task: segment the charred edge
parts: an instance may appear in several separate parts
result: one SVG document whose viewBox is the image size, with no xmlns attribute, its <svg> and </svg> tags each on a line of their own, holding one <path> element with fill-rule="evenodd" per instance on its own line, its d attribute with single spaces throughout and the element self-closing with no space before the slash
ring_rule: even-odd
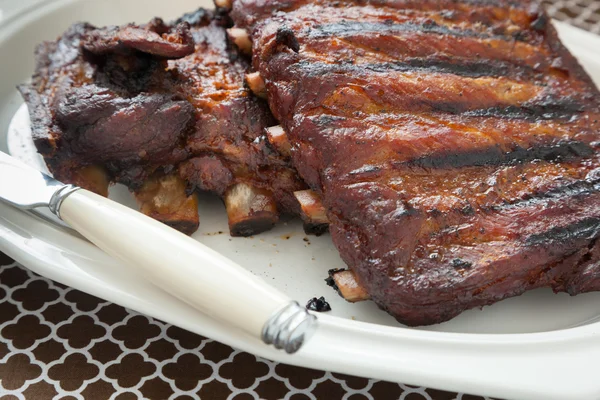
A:
<svg viewBox="0 0 600 400">
<path fill-rule="evenodd" d="M 481 6 L 506 7 L 507 5 L 519 8 L 523 8 L 527 3 L 520 0 L 460 0 L 460 3 L 476 6 Z M 380 5 L 387 5 L 391 2 L 388 0 L 371 0 L 370 3 Z M 348 2 L 361 5 L 365 3 L 365 0 L 345 0 Z M 414 2 L 419 5 L 423 3 L 432 2 L 427 0 L 423 0 L 422 2 Z M 440 4 L 440 0 L 433 0 L 436 4 Z M 453 0 L 453 3 L 459 3 L 459 1 Z M 337 0 L 333 3 L 341 3 Z M 408 2 L 409 4 L 412 2 Z"/>
<path fill-rule="evenodd" d="M 555 188 L 549 190 L 531 197 L 531 199 L 537 198 L 538 199 L 549 199 L 565 197 L 571 197 L 588 195 L 600 191 L 600 179 L 589 179 L 577 181 L 572 183 Z"/>
<path fill-rule="evenodd" d="M 275 224 L 274 219 L 267 217 L 263 218 L 259 218 L 246 220 L 238 222 L 234 224 L 230 228 L 230 235 L 234 237 L 247 237 L 267 231 L 273 228 Z"/>
<path fill-rule="evenodd" d="M 208 25 L 213 18 L 215 14 L 210 10 L 208 10 L 200 7 L 197 11 L 191 12 L 185 14 L 175 21 L 172 25 L 176 25 L 181 23 L 186 22 L 195 27 Z"/>
<path fill-rule="evenodd" d="M 366 76 L 369 71 L 376 73 L 384 73 L 392 71 L 405 72 L 444 73 L 473 78 L 485 76 L 515 78 L 533 80 L 543 77 L 532 68 L 513 65 L 501 62 L 469 61 L 462 63 L 455 63 L 444 60 L 422 60 L 416 59 L 398 63 L 356 64 L 349 62 L 337 64 L 315 63 L 308 61 L 302 61 L 295 64 L 293 68 L 303 75 L 310 77 L 322 77 L 328 74 L 337 74 L 345 76 Z M 494 117 L 506 119 L 517 119 L 529 121 L 550 120 L 568 120 L 580 114 L 586 110 L 586 106 L 574 98 L 560 98 L 555 94 L 549 94 L 543 98 L 517 106 L 513 105 L 469 110 L 469 102 L 422 101 L 421 105 L 436 111 L 454 114 L 460 114 L 470 117 Z"/>
<path fill-rule="evenodd" d="M 464 111 L 459 104 L 439 104 L 435 106 L 438 110 L 457 114 L 461 113 L 466 116 L 471 117 L 495 117 L 509 119 L 520 119 L 528 121 L 549 120 L 567 120 L 585 111 L 585 107 L 576 101 L 571 99 L 561 100 L 555 100 L 550 99 L 538 102 L 521 106 L 494 107 L 486 109 Z"/>
<path fill-rule="evenodd" d="M 300 49 L 299 43 L 292 29 L 286 26 L 283 26 L 278 29 L 276 33 L 276 44 L 285 46 L 289 48 L 296 53 L 298 53 Z"/>
<path fill-rule="evenodd" d="M 304 232 L 309 235 L 314 235 L 318 237 L 324 234 L 328 231 L 329 225 L 330 224 L 322 223 L 316 223 L 306 222 L 303 224 Z"/>
<path fill-rule="evenodd" d="M 564 227 L 559 227 L 553 228 L 541 234 L 530 235 L 526 240 L 525 243 L 530 246 L 546 246 L 556 244 L 562 244 L 580 240 L 592 240 L 598 238 L 600 231 L 600 218 L 594 217 L 585 219 Z"/>
<path fill-rule="evenodd" d="M 600 179 L 596 178 L 591 178 L 589 179 L 581 180 L 557 187 L 544 192 L 531 194 L 520 200 L 513 203 L 493 206 L 488 210 L 497 211 L 501 209 L 520 208 L 528 207 L 537 204 L 541 201 L 565 198 L 572 198 L 584 196 L 588 196 L 592 194 L 600 192 Z"/>
<path fill-rule="evenodd" d="M 332 36 L 349 36 L 359 34 L 363 35 L 369 33 L 381 34 L 386 33 L 392 34 L 397 33 L 429 33 L 443 35 L 449 35 L 459 37 L 466 37 L 482 39 L 489 39 L 512 40 L 524 41 L 525 37 L 517 34 L 508 36 L 488 34 L 467 29 L 458 29 L 452 28 L 442 25 L 430 20 L 422 23 L 409 22 L 403 23 L 394 23 L 390 20 L 383 22 L 373 22 L 345 21 L 314 26 L 309 33 L 309 37 L 314 38 L 320 38 Z"/>
<path fill-rule="evenodd" d="M 519 148 L 507 153 L 503 152 L 498 148 L 490 148 L 485 150 L 462 153 L 452 153 L 421 158 L 416 160 L 398 164 L 397 166 L 416 166 L 424 168 L 457 168 L 471 166 L 507 165 L 521 163 L 534 160 L 555 161 L 566 161 L 579 159 L 593 155 L 594 151 L 589 145 L 578 141 L 569 141 L 547 146 L 535 147 L 527 149 Z"/>
<path fill-rule="evenodd" d="M 530 26 L 534 31 L 542 33 L 543 32 L 547 29 L 549 23 L 549 19 L 548 16 L 542 13 L 533 21 L 531 22 Z"/>
<path fill-rule="evenodd" d="M 331 287 L 342 297 L 343 297 L 340 290 L 335 281 L 333 277 L 336 273 L 342 272 L 348 270 L 344 268 L 340 268 L 338 269 L 330 269 L 328 272 L 328 276 L 325 280 L 326 284 Z"/>
<path fill-rule="evenodd" d="M 377 73 L 398 72 L 413 72 L 453 74 L 459 76 L 478 78 L 483 77 L 512 77 L 533 80 L 543 75 L 528 66 L 520 66 L 500 61 L 475 61 L 453 62 L 445 60 L 427 59 L 411 59 L 401 62 L 355 64 L 350 61 L 343 64 L 312 63 L 307 61 L 299 62 L 296 67 L 309 76 L 321 76 L 328 73 L 343 73 L 364 74 L 366 70 Z"/>
<path fill-rule="evenodd" d="M 451 261 L 451 263 L 452 267 L 456 269 L 468 269 L 472 267 L 472 263 L 459 258 L 456 258 Z"/>
<path fill-rule="evenodd" d="M 184 220 L 172 221 L 174 220 L 167 220 L 163 221 L 160 221 L 167 225 L 187 235 L 191 235 L 197 230 L 199 226 L 199 222 Z"/>
</svg>

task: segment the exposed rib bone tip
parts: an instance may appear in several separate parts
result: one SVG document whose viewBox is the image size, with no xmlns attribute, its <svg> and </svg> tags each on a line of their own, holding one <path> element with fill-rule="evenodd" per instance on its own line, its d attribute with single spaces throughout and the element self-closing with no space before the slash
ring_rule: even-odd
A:
<svg viewBox="0 0 600 400">
<path fill-rule="evenodd" d="M 319 194 L 311 190 L 305 190 L 301 191 L 293 192 L 300 205 L 301 209 L 301 217 L 304 223 L 304 229 L 305 233 L 320 236 L 328 230 L 329 221 L 326 214 L 326 210 L 322 203 Z"/>
<path fill-rule="evenodd" d="M 217 7 L 226 9 L 228 10 L 232 8 L 232 5 L 233 1 L 231 0 L 215 0 L 214 2 Z"/>
<path fill-rule="evenodd" d="M 102 196 L 107 197 L 110 181 L 107 171 L 102 166 L 96 165 L 88 165 L 90 166 L 85 166 L 73 172 L 70 181 L 77 186 L 87 189 Z"/>
<path fill-rule="evenodd" d="M 333 285 L 344 299 L 350 302 L 356 302 L 368 300 L 370 297 L 366 290 L 359 283 L 354 273 L 350 270 L 331 270 L 329 273 L 330 277 L 333 281 Z"/>
<path fill-rule="evenodd" d="M 229 221 L 230 234 L 233 236 L 248 236 L 262 232 L 271 229 L 278 219 L 278 213 L 276 204 L 271 193 L 265 190 L 256 188 L 246 183 L 237 183 L 226 191 L 224 199 Z"/>
<path fill-rule="evenodd" d="M 329 221 L 326 214 L 326 210 L 321 201 L 319 194 L 312 190 L 294 191 L 294 195 L 300 204 L 302 213 L 304 215 L 313 223 L 329 224 Z"/>
<path fill-rule="evenodd" d="M 245 79 L 248 86 L 253 93 L 258 97 L 266 99 L 267 93 L 265 83 L 259 72 L 255 72 L 246 74 Z"/>
<path fill-rule="evenodd" d="M 146 180 L 140 189 L 134 193 L 137 202 L 141 212 L 148 216 L 166 224 L 186 234 L 191 234 L 196 231 L 199 225 L 198 202 L 197 195 L 194 193 L 189 197 L 186 192 L 186 183 L 179 177 L 175 175 L 164 175 L 166 176 L 152 177 Z"/>
<path fill-rule="evenodd" d="M 227 32 L 229 37 L 243 53 L 250 54 L 252 53 L 252 43 L 250 37 L 248 33 L 245 29 L 235 28 L 231 28 L 227 30 Z"/>
<path fill-rule="evenodd" d="M 281 125 L 270 127 L 265 129 L 267 137 L 270 144 L 281 154 L 289 157 L 291 154 L 291 145 L 288 138 L 286 133 Z"/>
</svg>

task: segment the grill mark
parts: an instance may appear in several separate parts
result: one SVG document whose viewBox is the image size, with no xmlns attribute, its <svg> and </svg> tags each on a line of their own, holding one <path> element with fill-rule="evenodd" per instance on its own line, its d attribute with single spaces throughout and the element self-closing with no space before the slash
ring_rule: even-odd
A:
<svg viewBox="0 0 600 400">
<path fill-rule="evenodd" d="M 304 55 L 321 61 L 331 58 L 332 62 L 337 62 L 341 53 L 348 60 L 361 59 L 380 58 L 372 62 L 396 62 L 414 58 L 419 59 L 427 59 L 450 60 L 456 64 L 467 61 L 483 61 L 503 63 L 509 66 L 522 66 L 544 75 L 550 73 L 554 79 L 568 78 L 553 71 L 551 55 L 545 47 L 540 47 L 529 43 L 500 41 L 492 39 L 481 40 L 462 37 L 447 37 L 441 42 L 438 37 L 416 33 L 399 36 L 390 36 L 382 40 L 381 35 L 373 33 L 348 36 L 341 38 L 334 38 L 328 37 L 306 41 L 304 45 Z"/>
<path fill-rule="evenodd" d="M 513 79 L 514 78 L 522 78 L 522 74 L 531 75 L 536 75 L 535 71 L 531 68 L 499 62 L 478 61 L 456 64 L 443 60 L 434 60 L 414 59 L 407 62 L 356 64 L 349 63 L 339 64 L 316 63 L 306 60 L 301 61 L 293 66 L 302 76 L 309 78 L 321 77 L 327 74 L 339 74 L 349 76 L 357 76 L 364 75 L 367 70 L 375 73 L 396 72 L 445 73 L 468 78 L 480 78 L 484 77 Z M 543 98 L 517 106 L 513 105 L 466 110 L 464 102 L 428 101 L 427 105 L 434 111 L 465 115 L 469 117 L 494 117 L 506 119 L 517 119 L 534 122 L 541 120 L 568 120 L 585 111 L 585 106 L 573 98 L 560 98 L 556 95 L 548 95 Z M 486 74 L 487 70 L 491 75 Z"/>
<path fill-rule="evenodd" d="M 504 23 L 517 25 L 521 31 L 508 33 L 518 40 L 526 41 L 530 39 L 531 30 L 535 31 L 536 27 L 540 25 L 543 18 L 538 17 L 538 23 L 535 28 L 527 19 L 536 12 L 530 7 L 527 12 L 520 1 L 508 0 L 463 0 L 459 2 L 455 0 L 415 0 L 390 1 L 386 0 L 372 0 L 367 2 L 363 0 L 337 0 L 335 1 L 321 1 L 283 2 L 258 12 L 259 19 L 271 17 L 277 11 L 300 15 L 304 12 L 310 15 L 316 11 L 313 7 L 324 9 L 330 8 L 332 13 L 344 16 L 345 9 L 349 7 L 362 8 L 374 7 L 378 10 L 389 10 L 392 15 L 400 10 L 416 13 L 423 13 L 434 14 L 425 17 L 432 18 L 440 17 L 447 21 L 452 21 L 478 23 L 487 28 L 491 29 L 497 35 L 507 36 Z M 537 10 L 538 15 L 542 10 Z M 321 25 L 326 25 L 325 21 Z"/>
<path fill-rule="evenodd" d="M 586 179 L 580 180 L 564 185 L 552 188 L 544 192 L 531 194 L 526 198 L 509 203 L 496 206 L 489 207 L 489 209 L 496 210 L 506 209 L 518 207 L 526 207 L 534 205 L 541 201 L 557 200 L 563 198 L 574 198 L 580 196 L 588 196 L 600 191 L 600 181 L 597 179 Z"/>
<path fill-rule="evenodd" d="M 384 22 L 341 21 L 333 23 L 318 25 L 311 28 L 308 32 L 308 38 L 320 38 L 332 36 L 340 37 L 358 34 L 375 33 L 405 33 L 403 32 L 413 33 L 417 32 L 444 35 L 450 35 L 460 37 L 468 37 L 484 39 L 493 39 L 525 41 L 525 36 L 517 34 L 513 36 L 507 36 L 492 34 L 488 34 L 468 29 L 456 29 L 441 25 L 433 21 L 429 21 L 422 23 L 408 22 L 404 23 Z"/>
<path fill-rule="evenodd" d="M 362 73 L 366 70 L 378 73 L 383 73 L 391 71 L 398 72 L 445 73 L 459 76 L 476 78 L 483 77 L 502 77 L 534 80 L 544 76 L 530 67 L 516 65 L 501 61 L 485 60 L 463 60 L 459 63 L 441 59 L 431 59 L 415 58 L 397 62 L 367 63 L 355 64 L 351 62 L 339 64 L 316 63 L 305 60 L 298 63 L 295 67 L 310 77 L 331 73 Z"/>
<path fill-rule="evenodd" d="M 531 246 L 538 246 L 549 245 L 556 242 L 561 243 L 570 242 L 578 240 L 592 240 L 597 238 L 600 234 L 600 218 L 590 217 L 564 227 L 555 227 L 543 233 L 529 236 L 525 241 L 525 244 Z"/>
<path fill-rule="evenodd" d="M 461 153 L 438 154 L 433 156 L 429 156 L 406 162 L 396 163 L 391 164 L 396 168 L 415 166 L 423 168 L 456 168 L 472 166 L 492 166 L 507 165 L 526 162 L 535 160 L 554 161 L 571 161 L 590 156 L 594 154 L 593 148 L 583 142 L 570 140 L 558 143 L 553 145 L 533 147 L 528 149 L 518 148 L 513 151 L 507 153 L 503 152 L 498 148 L 489 148 L 484 150 Z"/>
<path fill-rule="evenodd" d="M 526 209 L 530 207 L 549 207 L 551 201 L 571 201 L 583 197 L 597 195 L 600 190 L 600 183 L 596 180 L 585 180 L 578 181 L 552 189 L 546 192 L 533 194 L 527 198 L 513 202 L 500 204 L 495 206 L 480 208 L 481 212 L 477 215 L 496 214 L 500 215 L 504 212 L 508 212 L 512 209 Z M 594 239 L 600 232 L 600 217 L 589 217 L 561 227 L 554 227 L 539 234 L 530 234 L 522 239 L 518 238 L 512 239 L 530 246 L 547 245 L 553 242 L 563 243 L 570 240 L 585 239 Z M 438 230 L 435 238 L 452 238 L 459 239 L 455 230 L 460 226 L 464 218 Z M 476 232 L 465 232 L 459 236 L 469 237 L 478 236 Z M 485 242 L 495 240 L 491 237 L 486 240 L 478 237 L 477 241 Z M 454 208 L 451 212 L 460 214 L 460 210 Z M 446 246 L 458 243 L 452 240 Z M 478 232 L 484 235 L 487 232 Z"/>
<path fill-rule="evenodd" d="M 570 199 L 582 196 L 589 196 L 594 194 L 600 192 L 600 180 L 592 178 L 585 178 L 559 186 L 551 188 L 543 192 L 530 193 L 527 197 L 509 202 L 504 202 L 500 204 L 481 207 L 478 209 L 490 212 L 497 212 L 517 208 L 525 208 L 537 205 L 542 201 L 544 205 L 553 200 Z"/>
<path fill-rule="evenodd" d="M 462 114 L 463 112 L 490 109 L 487 113 L 503 114 L 496 109 L 517 106 L 525 109 L 519 114 L 514 110 L 503 117 L 521 118 L 552 119 L 553 115 L 542 115 L 553 110 L 562 110 L 565 96 L 562 89 L 535 84 L 529 81 L 521 82 L 508 78 L 483 77 L 477 78 L 465 77 L 449 74 L 401 72 L 391 71 L 383 74 L 367 71 L 357 66 L 357 73 L 331 74 L 327 76 L 326 72 L 309 74 L 296 70 L 295 66 L 289 70 L 289 74 L 307 82 L 319 82 L 317 86 L 307 84 L 314 89 L 306 93 L 315 93 L 317 97 L 304 96 L 302 105 L 317 101 L 327 108 L 361 111 L 370 114 L 385 112 L 442 112 L 452 114 Z M 350 96 L 349 101 L 344 103 L 344 96 Z M 390 87 L 389 82 L 394 82 Z"/>
<path fill-rule="evenodd" d="M 600 190 L 600 179 L 591 179 L 587 178 L 584 180 L 579 180 L 566 185 L 561 186 L 554 188 L 552 188 L 545 192 L 530 196 L 529 199 L 533 198 L 546 199 L 551 199 L 563 197 L 572 197 L 580 195 L 589 195 Z"/>
<path fill-rule="evenodd" d="M 315 129 L 322 131 L 344 129 L 357 132 L 364 130 L 361 126 L 372 125 L 380 129 L 372 132 L 373 141 L 368 138 L 351 134 L 356 144 L 373 146 L 373 153 L 368 152 L 367 156 L 359 156 L 345 152 L 340 153 L 341 157 L 334 156 L 333 161 L 339 164 L 336 174 L 338 178 L 364 165 L 385 165 L 393 169 L 414 166 L 420 171 L 419 164 L 409 164 L 420 159 L 421 165 L 426 166 L 425 170 L 431 170 L 433 165 L 438 166 L 451 165 L 457 166 L 473 164 L 476 166 L 488 164 L 492 166 L 510 161 L 506 154 L 516 149 L 524 149 L 543 146 L 547 148 L 562 142 L 582 142 L 596 148 L 596 137 L 586 130 L 584 120 L 578 121 L 573 125 L 573 131 L 565 131 L 560 123 L 549 133 L 545 128 L 551 128 L 548 123 L 536 122 L 541 128 L 529 127 L 530 123 L 519 120 L 503 122 L 500 118 L 482 119 L 482 125 L 467 121 L 460 121 L 460 117 L 451 117 L 447 119 L 434 119 L 431 126 L 413 118 L 393 120 L 381 125 L 369 120 L 365 122 L 346 117 L 329 114 L 322 114 L 311 118 L 307 126 L 303 125 L 300 129 L 311 130 L 310 124 L 315 124 Z M 397 125 L 401 126 L 409 124 L 424 124 L 423 133 L 405 141 L 400 133 L 386 132 L 391 126 Z M 471 125 L 478 134 L 471 139 L 468 131 L 463 131 L 463 124 Z M 579 154 L 583 156 L 591 153 L 592 149 L 580 144 Z M 455 155 L 459 150 L 472 156 L 461 159 Z M 454 157 L 443 159 L 448 153 L 455 153 Z M 503 125 L 505 130 L 496 129 L 497 124 Z M 531 132 L 524 136 L 518 132 Z M 380 147 L 378 143 L 391 143 Z M 490 154 L 495 157 L 489 161 Z M 522 163 L 514 163 L 511 165 L 522 165 Z M 344 160 L 353 160 L 349 164 Z M 548 153 L 545 158 L 552 158 Z M 328 151 L 334 151 L 331 147 Z M 558 124 L 553 121 L 552 125 Z"/>
<path fill-rule="evenodd" d="M 332 0 L 328 1 L 315 2 L 323 6 L 332 5 L 336 5 L 353 4 L 359 6 L 363 6 L 367 4 L 378 6 L 386 6 L 395 9 L 419 9 L 425 6 L 432 5 L 445 11 L 452 9 L 460 5 L 466 5 L 488 7 L 496 7 L 503 8 L 507 6 L 523 9 L 523 2 L 519 0 L 462 0 L 458 2 L 455 0 L 405 0 L 401 1 L 377 0 L 372 0 L 368 3 L 364 0 Z M 307 0 L 308 1 L 280 1 L 278 7 L 269 8 L 270 13 L 275 9 L 287 12 L 297 10 L 313 2 Z"/>
<path fill-rule="evenodd" d="M 472 7 L 461 7 L 443 10 L 424 7 L 396 9 L 390 6 L 389 2 L 380 6 L 374 6 L 371 1 L 368 6 L 354 4 L 342 9 L 329 5 L 316 6 L 313 4 L 302 13 L 313 14 L 317 9 L 324 12 L 323 18 L 317 21 L 317 27 L 340 23 L 349 23 L 354 22 L 363 23 L 402 24 L 410 23 L 417 24 L 421 23 L 425 25 L 435 24 L 459 31 L 463 29 L 467 29 L 484 34 L 518 38 L 524 40 L 536 40 L 535 30 L 532 23 L 528 23 L 524 21 L 513 21 L 508 18 L 510 12 L 503 10 L 505 14 L 504 18 L 490 11 L 487 7 L 478 10 Z M 543 27 L 544 20 L 540 18 L 540 22 L 536 20 L 535 27 Z"/>
<path fill-rule="evenodd" d="M 488 6 L 503 7 L 510 6 L 522 8 L 523 2 L 519 0 L 461 0 L 458 2 L 455 0 L 442 0 L 410 0 L 394 1 L 390 2 L 389 0 L 372 0 L 367 4 L 382 6 L 388 6 L 394 9 L 394 4 L 398 3 L 400 4 L 399 8 L 403 8 L 412 9 L 411 4 L 413 4 L 415 8 L 418 8 L 428 4 L 434 4 L 439 7 L 442 5 L 446 6 L 451 5 L 455 6 L 461 4 L 477 6 Z M 364 0 L 331 0 L 321 2 L 326 5 L 331 4 L 350 4 L 364 5 L 368 3 Z M 300 3 L 299 7 L 306 5 L 309 1 Z"/>
<path fill-rule="evenodd" d="M 494 117 L 510 119 L 520 119 L 528 121 L 551 120 L 568 120 L 577 115 L 585 111 L 585 107 L 573 99 L 557 100 L 553 101 L 549 99 L 545 101 L 528 104 L 521 106 L 491 107 L 493 108 L 464 111 L 462 114 L 468 117 Z M 436 109 L 443 111 L 460 114 L 462 110 L 451 104 L 441 105 Z"/>
<path fill-rule="evenodd" d="M 600 183 L 600 168 L 591 171 L 584 177 L 575 178 L 572 182 L 560 186 L 552 187 L 543 192 L 533 189 L 529 192 L 528 199 L 541 197 L 546 198 L 553 198 L 562 195 L 567 192 L 573 194 L 582 193 L 589 190 L 590 185 L 595 185 Z M 378 164 L 369 164 L 349 171 L 346 175 L 352 179 L 352 182 L 357 183 L 369 180 L 374 180 L 388 172 L 389 161 Z M 483 176 L 475 176 L 475 178 L 467 172 L 467 178 L 470 182 L 479 181 L 485 181 L 486 178 L 494 176 L 498 170 L 493 168 L 513 167 L 511 165 L 505 166 L 501 165 L 499 166 L 484 166 L 479 170 L 484 172 Z M 435 170 L 440 173 L 437 187 L 451 191 L 460 186 L 452 186 L 448 189 L 441 180 L 443 178 L 447 183 L 448 174 L 456 175 L 457 171 L 449 169 L 439 169 Z M 415 182 L 421 174 L 412 175 L 409 168 L 408 172 L 402 174 L 403 181 L 398 186 L 398 190 L 403 192 L 406 188 L 404 179 L 408 177 L 411 181 L 411 189 L 409 193 L 414 193 Z M 547 174 L 543 164 L 536 164 L 535 161 L 526 166 L 535 167 L 534 171 L 538 173 Z M 531 171 L 525 169 L 518 173 L 521 178 L 525 178 Z M 495 183 L 485 185 L 486 189 L 495 189 Z M 566 178 L 561 174 L 553 175 L 551 171 L 550 177 L 557 177 Z M 427 182 L 422 186 L 425 188 L 431 188 L 431 184 Z M 484 193 L 475 189 L 472 193 L 476 195 Z M 434 172 L 431 168 L 427 170 L 429 175 Z M 345 177 L 340 177 L 338 181 L 345 181 Z M 566 180 L 574 177 L 567 174 Z M 536 166 L 542 167 L 541 173 Z M 396 163 L 396 168 L 403 163 Z M 397 188 L 395 184 L 391 184 L 391 187 Z M 464 171 L 458 171 L 462 175 Z M 508 201 L 509 204 L 515 201 Z M 468 166 L 464 168 L 474 168 Z M 556 164 L 550 162 L 547 164 Z M 403 165 L 409 165 L 408 162 Z M 390 181 L 386 184 L 390 185 Z"/>
<path fill-rule="evenodd" d="M 415 58 L 404 62 L 354 64 L 349 62 L 337 64 L 331 64 L 304 60 L 294 64 L 293 69 L 300 75 L 307 78 L 320 78 L 328 74 L 338 74 L 348 77 L 368 77 L 367 70 L 380 75 L 388 72 L 432 74 L 447 74 L 465 78 L 505 78 L 521 84 L 528 84 L 542 90 L 545 84 L 536 85 L 534 79 L 544 77 L 533 69 L 525 66 L 518 66 L 503 62 L 475 61 L 458 64 L 446 60 L 424 59 Z M 423 101 L 423 105 L 433 111 L 455 114 L 462 114 L 468 117 L 496 117 L 506 119 L 518 119 L 533 122 L 544 120 L 568 120 L 586 111 L 586 106 L 577 99 L 563 96 L 558 92 L 548 93 L 543 97 L 520 104 L 482 108 L 474 108 L 468 109 L 464 106 L 467 99 L 451 102 L 441 99 Z"/>
<path fill-rule="evenodd" d="M 531 181 L 527 178 L 538 173 L 546 174 L 545 164 L 533 162 L 524 165 L 525 168 L 533 166 L 533 170 L 524 169 L 517 173 L 508 175 L 515 185 L 519 185 L 526 182 L 514 192 L 505 190 L 504 184 L 496 185 L 496 178 L 502 179 L 507 175 L 495 173 L 506 167 L 476 167 L 488 173 L 475 178 L 467 172 L 467 178 L 460 184 L 478 182 L 476 189 L 462 192 L 460 196 L 462 203 L 448 207 L 444 206 L 454 203 L 442 201 L 434 205 L 428 201 L 412 203 L 412 199 L 417 198 L 425 192 L 432 195 L 431 182 L 425 182 L 421 191 L 415 191 L 417 179 L 412 173 L 411 168 L 400 172 L 400 176 L 408 178 L 408 192 L 404 192 L 406 182 L 392 183 L 386 178 L 380 179 L 381 173 L 388 171 L 389 164 L 371 165 L 350 172 L 346 175 L 352 178 L 351 183 L 360 183 L 378 180 L 402 194 L 402 198 L 411 206 L 424 211 L 433 216 L 441 216 L 445 218 L 450 214 L 470 216 L 477 210 L 485 212 L 493 212 L 511 208 L 533 206 L 543 201 L 567 197 L 571 198 L 592 195 L 600 190 L 600 167 L 592 168 L 584 174 L 579 176 L 572 176 L 567 172 L 564 180 L 560 179 L 561 174 L 553 174 L 554 179 L 539 182 Z M 434 172 L 440 173 L 438 181 L 440 193 L 445 193 L 440 197 L 456 198 L 454 186 L 445 186 L 441 178 L 445 177 L 447 183 L 449 176 L 461 176 L 463 172 L 450 169 L 434 170 Z M 485 195 L 490 190 L 499 194 L 488 199 Z M 591 159 L 585 159 L 579 162 L 578 170 Z M 492 182 L 487 181 L 487 177 L 493 177 Z M 343 177 L 339 182 L 345 185 Z M 436 207 L 441 204 L 441 208 Z"/>
</svg>

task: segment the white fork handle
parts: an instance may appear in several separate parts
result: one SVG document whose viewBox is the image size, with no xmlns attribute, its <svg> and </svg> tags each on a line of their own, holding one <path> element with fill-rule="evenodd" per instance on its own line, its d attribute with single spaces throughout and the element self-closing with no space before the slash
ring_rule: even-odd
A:
<svg viewBox="0 0 600 400">
<path fill-rule="evenodd" d="M 165 225 L 127 207 L 83 189 L 78 189 L 62 200 L 58 214 L 68 224 L 100 248 L 109 254 L 124 261 L 127 265 L 136 269 L 146 278 L 166 291 L 214 318 L 231 324 L 266 342 L 291 353 L 297 351 L 315 324 L 316 318 L 281 292 L 224 256 L 187 236 Z"/>
</svg>

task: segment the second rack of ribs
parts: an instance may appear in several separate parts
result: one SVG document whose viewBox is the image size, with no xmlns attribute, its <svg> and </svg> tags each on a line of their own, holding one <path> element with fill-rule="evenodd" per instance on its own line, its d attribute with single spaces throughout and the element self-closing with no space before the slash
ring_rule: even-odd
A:
<svg viewBox="0 0 600 400">
<path fill-rule="evenodd" d="M 373 300 L 404 324 L 419 325 L 443 322 L 470 308 L 487 305 L 541 286 L 573 294 L 600 289 L 600 245 L 595 244 L 600 233 L 600 121 L 600 96 L 595 85 L 560 41 L 544 10 L 534 2 L 488 1 L 314 1 L 289 0 L 278 2 L 234 0 L 232 13 L 237 29 L 245 29 L 251 35 L 254 66 L 265 82 L 270 107 L 288 135 L 293 163 L 310 187 L 322 196 L 335 246 Z"/>
<path fill-rule="evenodd" d="M 217 194 L 225 200 L 231 233 L 235 235 L 250 235 L 270 228 L 282 213 L 296 213 L 299 206 L 292 193 L 305 187 L 285 158 L 278 155 L 267 143 L 263 129 L 274 122 L 265 102 L 255 97 L 243 84 L 249 63 L 227 41 L 225 26 L 228 20 L 205 9 L 183 17 L 170 26 L 157 19 L 143 26 L 96 28 L 87 24 L 76 24 L 55 42 L 44 43 L 38 49 L 36 74 L 31 85 L 22 85 L 21 90 L 29 105 L 35 142 L 56 178 L 106 195 L 109 181 L 124 183 L 134 192 L 143 212 L 187 233 L 193 232 L 198 226 L 197 201 L 193 192 L 197 189 Z"/>
</svg>

